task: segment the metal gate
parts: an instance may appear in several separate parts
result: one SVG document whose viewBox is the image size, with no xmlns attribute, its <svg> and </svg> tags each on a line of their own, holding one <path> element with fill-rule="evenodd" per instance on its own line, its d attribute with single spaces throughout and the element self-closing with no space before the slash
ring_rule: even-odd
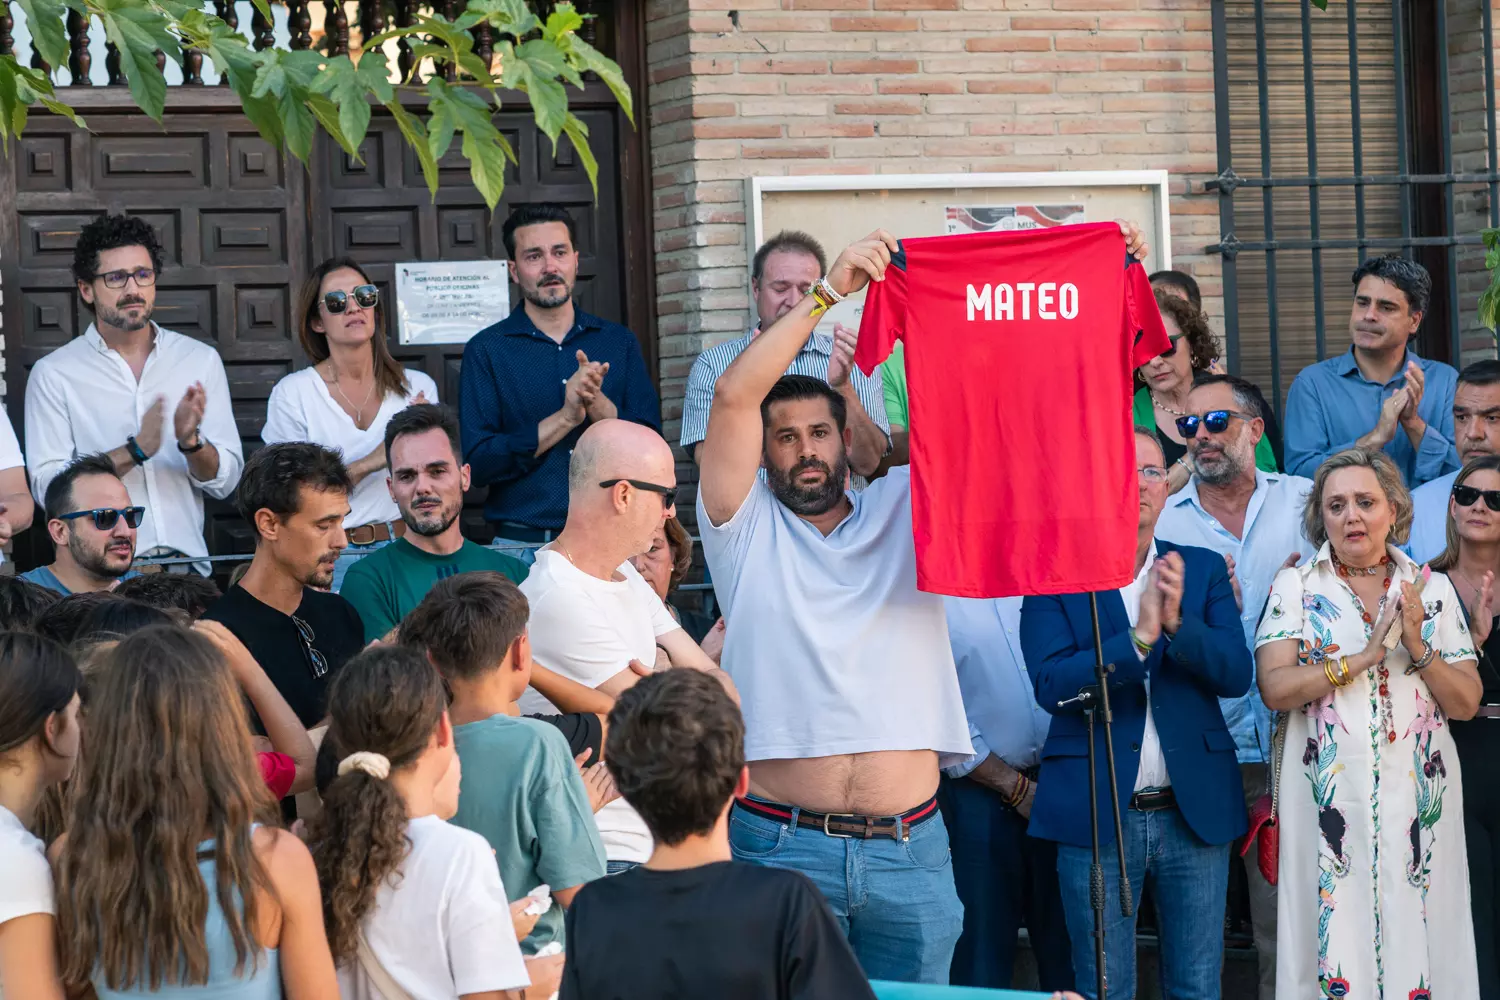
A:
<svg viewBox="0 0 1500 1000">
<path fill-rule="evenodd" d="M 1489 0 L 1335 0 L 1319 11 L 1306 0 L 1212 0 L 1218 176 L 1207 185 L 1220 194 L 1220 241 L 1209 249 L 1222 255 L 1226 352 L 1232 369 L 1269 388 L 1279 410 L 1291 381 L 1302 367 L 1346 349 L 1351 270 L 1370 253 L 1406 252 L 1424 264 L 1434 277 L 1433 302 L 1419 332 L 1419 352 L 1454 364 L 1495 353 L 1495 340 L 1477 321 L 1477 297 L 1487 282 L 1480 230 L 1500 226 L 1500 171 L 1497 167 L 1493 18 Z"/>
</svg>

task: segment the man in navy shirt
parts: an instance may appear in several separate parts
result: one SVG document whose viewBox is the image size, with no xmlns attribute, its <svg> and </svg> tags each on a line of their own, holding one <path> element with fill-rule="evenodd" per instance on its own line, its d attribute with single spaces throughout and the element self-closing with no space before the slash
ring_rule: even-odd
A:
<svg viewBox="0 0 1500 1000">
<path fill-rule="evenodd" d="M 561 206 L 543 203 L 520 206 L 510 215 L 502 230 L 512 276 L 525 302 L 506 319 L 478 333 L 465 347 L 461 371 L 460 406 L 464 460 L 470 466 L 474 484 L 490 486 L 484 514 L 501 540 L 527 543 L 548 542 L 564 524 L 567 509 L 569 456 L 577 439 L 590 422 L 619 417 L 661 430 L 659 401 L 636 336 L 625 327 L 582 312 L 572 300 L 578 265 L 574 220 Z"/>
</svg>

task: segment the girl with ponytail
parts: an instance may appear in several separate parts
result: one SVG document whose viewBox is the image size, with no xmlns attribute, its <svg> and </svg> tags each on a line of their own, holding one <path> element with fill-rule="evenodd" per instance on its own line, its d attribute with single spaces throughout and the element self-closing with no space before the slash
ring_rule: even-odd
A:
<svg viewBox="0 0 1500 1000">
<path fill-rule="evenodd" d="M 442 680 L 421 652 L 406 646 L 373 646 L 340 670 L 328 691 L 329 728 L 324 742 L 338 754 L 337 776 L 324 788 L 322 813 L 309 825 L 309 840 L 323 892 L 324 915 L 344 1000 L 405 1000 L 409 997 L 448 998 L 550 997 L 557 987 L 558 961 L 523 962 L 507 898 L 492 851 L 482 836 L 447 823 L 457 810 L 460 773 Z"/>
</svg>

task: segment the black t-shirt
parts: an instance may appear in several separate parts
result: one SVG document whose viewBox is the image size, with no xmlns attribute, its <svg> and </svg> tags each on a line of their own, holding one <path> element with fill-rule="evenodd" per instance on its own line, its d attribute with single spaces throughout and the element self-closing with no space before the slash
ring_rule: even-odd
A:
<svg viewBox="0 0 1500 1000">
<path fill-rule="evenodd" d="M 874 994 L 843 934 L 815 885 L 799 872 L 734 862 L 721 862 L 687 870 L 659 871 L 641 867 L 584 885 L 566 914 L 567 959 L 561 986 L 561 1000 L 832 1000 L 873 1000 Z"/>
<path fill-rule="evenodd" d="M 534 714 L 525 717 L 548 723 L 558 729 L 567 738 L 572 756 L 576 757 L 585 750 L 592 751 L 585 761 L 585 766 L 590 766 L 601 761 L 603 730 L 600 717 L 593 713 L 566 713 L 558 715 Z"/>
<path fill-rule="evenodd" d="M 244 643 L 306 728 L 317 726 L 326 715 L 326 692 L 334 674 L 363 647 L 363 625 L 353 606 L 340 595 L 305 588 L 295 616 L 311 629 L 311 647 L 323 655 L 329 667 L 323 677 L 314 677 L 313 659 L 292 617 L 260 601 L 239 585 L 230 588 L 202 617 L 222 623 Z"/>
</svg>

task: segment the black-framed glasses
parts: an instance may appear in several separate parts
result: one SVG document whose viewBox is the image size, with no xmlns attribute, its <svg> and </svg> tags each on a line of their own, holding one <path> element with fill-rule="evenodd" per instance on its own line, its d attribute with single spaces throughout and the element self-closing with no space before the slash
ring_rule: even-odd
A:
<svg viewBox="0 0 1500 1000">
<path fill-rule="evenodd" d="M 677 491 L 677 487 L 673 486 L 669 487 L 645 481 L 626 478 L 619 478 L 599 482 L 599 487 L 609 489 L 623 482 L 641 490 L 658 494 L 663 497 L 666 504 L 674 504 Z"/>
<path fill-rule="evenodd" d="M 156 272 L 153 268 L 141 267 L 142 268 L 117 270 L 96 274 L 96 278 L 102 280 L 107 288 L 115 289 L 124 288 L 128 280 L 134 279 L 138 287 L 146 287 L 154 285 Z"/>
<path fill-rule="evenodd" d="M 1452 488 L 1451 495 L 1458 506 L 1466 508 L 1472 506 L 1482 497 L 1486 506 L 1492 511 L 1500 513 L 1500 490 L 1483 490 L 1467 485 L 1456 485 Z"/>
<path fill-rule="evenodd" d="M 115 527 L 122 515 L 128 527 L 132 529 L 138 528 L 143 519 L 145 508 L 139 505 L 118 509 L 110 508 L 102 508 L 78 511 L 60 515 L 59 520 L 70 521 L 85 517 L 92 517 L 95 528 L 101 531 L 110 531 Z"/>
<path fill-rule="evenodd" d="M 1187 334 L 1180 333 L 1174 337 L 1169 337 L 1169 348 L 1157 356 L 1164 359 L 1174 356 L 1178 348 L 1179 343 Z"/>
<path fill-rule="evenodd" d="M 341 314 L 347 309 L 351 293 L 354 303 L 360 308 L 373 309 L 379 303 L 379 288 L 372 284 L 364 284 L 355 287 L 350 294 L 342 290 L 330 291 L 323 296 L 323 305 L 329 314 Z"/>
<path fill-rule="evenodd" d="M 1205 427 L 1209 433 L 1221 433 L 1227 429 L 1232 419 L 1236 418 L 1248 421 L 1255 419 L 1253 415 L 1231 410 L 1216 410 L 1208 412 L 1201 417 L 1197 415 L 1189 415 L 1178 417 L 1175 422 L 1179 432 L 1186 440 L 1195 438 L 1200 427 Z"/>
<path fill-rule="evenodd" d="M 316 637 L 312 627 L 304 620 L 294 615 L 291 618 L 297 630 L 307 658 L 310 670 L 314 678 L 321 678 L 327 675 L 329 668 L 327 657 L 314 647 L 313 643 Z"/>
</svg>

